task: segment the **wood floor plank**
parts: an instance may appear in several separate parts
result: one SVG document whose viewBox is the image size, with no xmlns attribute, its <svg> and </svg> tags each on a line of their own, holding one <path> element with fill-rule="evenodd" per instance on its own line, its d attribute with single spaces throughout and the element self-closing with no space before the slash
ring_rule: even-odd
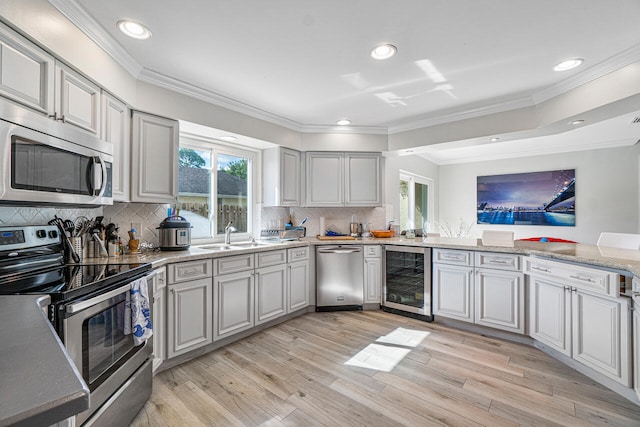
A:
<svg viewBox="0 0 640 427">
<path fill-rule="evenodd" d="M 591 425 L 640 426 L 640 406 L 627 400 L 533 347 L 458 330 L 446 325 L 421 321 L 380 311 L 307 313 L 155 375 L 152 395 L 130 426 L 136 427 L 177 426 L 262 426 L 266 427 L 299 426 L 426 426 L 449 425 L 470 426 L 555 425 L 586 426 Z M 408 353 L 385 372 L 370 363 L 368 368 L 344 364 L 354 357 L 383 357 L 387 351 L 394 353 L 399 348 Z M 403 338 L 396 343 L 378 342 L 379 338 L 397 332 L 398 328 L 428 334 L 418 345 Z M 372 343 L 379 353 L 360 353 Z"/>
</svg>

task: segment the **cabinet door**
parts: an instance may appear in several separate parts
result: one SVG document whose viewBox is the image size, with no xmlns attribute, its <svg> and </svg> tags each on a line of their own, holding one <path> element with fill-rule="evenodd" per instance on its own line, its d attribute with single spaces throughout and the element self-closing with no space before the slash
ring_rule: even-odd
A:
<svg viewBox="0 0 640 427">
<path fill-rule="evenodd" d="M 343 153 L 308 153 L 306 155 L 306 206 L 313 207 L 344 206 L 344 176 L 343 172 L 344 168 L 344 157 Z"/>
<path fill-rule="evenodd" d="M 573 290 L 573 358 L 627 387 L 631 387 L 630 350 L 630 315 L 629 298 L 610 299 Z"/>
<path fill-rule="evenodd" d="M 163 267 L 154 270 L 154 275 L 152 280 L 153 294 L 152 319 L 153 335 L 153 352 L 154 356 L 153 363 L 153 371 L 157 370 L 162 363 L 166 358 L 166 334 L 167 330 L 166 307 L 166 269 Z"/>
<path fill-rule="evenodd" d="M 101 91 L 99 87 L 82 76 L 61 64 L 57 62 L 56 67 L 56 110 L 58 118 L 64 122 L 73 125 L 99 137 L 100 137 L 100 123 Z"/>
<path fill-rule="evenodd" d="M 382 202 L 382 197 L 381 182 L 382 178 L 381 155 L 374 153 L 345 153 L 345 206 L 380 206 Z"/>
<path fill-rule="evenodd" d="M 633 305 L 633 347 L 634 345 L 633 354 L 634 380 L 634 388 L 637 396 L 640 400 L 640 297 L 635 297 Z"/>
<path fill-rule="evenodd" d="M 288 313 L 301 309 L 309 305 L 309 263 L 307 261 L 293 263 L 288 265 L 288 276 L 287 280 L 288 294 Z"/>
<path fill-rule="evenodd" d="M 437 264 L 433 264 L 433 298 L 434 314 L 468 322 L 474 322 L 473 276 L 473 267 L 468 267 Z"/>
<path fill-rule="evenodd" d="M 262 268 L 255 271 L 256 300 L 255 305 L 255 324 L 258 325 L 286 314 L 287 310 L 286 297 L 287 297 L 286 286 L 286 264 L 282 264 L 274 266 Z"/>
<path fill-rule="evenodd" d="M 18 35 L 0 23 L 0 95 L 18 102 L 44 114 L 54 114 L 54 84 L 55 62 L 54 58 L 32 43 Z"/>
<path fill-rule="evenodd" d="M 130 200 L 130 169 L 131 165 L 130 152 L 130 117 L 129 110 L 126 104 L 105 92 L 102 96 L 102 139 L 107 142 L 110 142 L 113 146 L 112 185 L 112 192 L 114 201 L 121 201 L 126 202 Z"/>
<path fill-rule="evenodd" d="M 365 303 L 381 303 L 382 281 L 382 262 L 381 258 L 364 258 L 364 272 L 365 294 Z"/>
<path fill-rule="evenodd" d="M 133 112 L 132 148 L 131 201 L 136 202 L 161 203 L 174 203 L 177 196 L 178 146 L 178 121 L 138 112 Z"/>
<path fill-rule="evenodd" d="M 237 273 L 219 276 L 214 276 L 215 297 L 214 297 L 216 309 L 214 319 L 214 341 L 250 328 L 254 326 L 254 276 L 253 271 L 246 271 Z"/>
<path fill-rule="evenodd" d="M 566 355 L 571 357 L 571 303 L 570 292 L 561 284 L 530 275 L 529 300 L 529 329 L 531 337 Z"/>
<path fill-rule="evenodd" d="M 475 280 L 475 323 L 522 334 L 525 332 L 524 311 L 524 274 L 515 272 L 484 269 L 477 269 Z"/>
<path fill-rule="evenodd" d="M 290 149 L 280 148 L 280 169 L 279 173 L 280 183 L 280 206 L 300 206 L 301 160 L 300 152 Z"/>
<path fill-rule="evenodd" d="M 211 278 L 206 278 L 168 286 L 168 321 L 169 327 L 168 332 L 168 357 L 171 358 L 208 344 L 212 342 L 212 283 Z"/>
</svg>

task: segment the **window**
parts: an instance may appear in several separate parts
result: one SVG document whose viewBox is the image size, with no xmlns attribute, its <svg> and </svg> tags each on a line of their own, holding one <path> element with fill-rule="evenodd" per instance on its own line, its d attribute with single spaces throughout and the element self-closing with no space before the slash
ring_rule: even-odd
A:
<svg viewBox="0 0 640 427">
<path fill-rule="evenodd" d="M 431 223 L 433 216 L 433 206 L 431 190 L 432 180 L 406 172 L 400 172 L 400 230 L 413 229 L 421 229 L 425 231 L 430 229 Z"/>
<path fill-rule="evenodd" d="M 210 140 L 198 140 L 181 136 L 179 152 L 179 174 L 178 183 L 179 191 L 178 202 L 181 215 L 192 224 L 192 239 L 214 239 L 224 234 L 224 229 L 228 222 L 232 222 L 238 233 L 250 234 L 252 229 L 254 177 L 255 158 L 258 153 L 216 143 Z"/>
</svg>

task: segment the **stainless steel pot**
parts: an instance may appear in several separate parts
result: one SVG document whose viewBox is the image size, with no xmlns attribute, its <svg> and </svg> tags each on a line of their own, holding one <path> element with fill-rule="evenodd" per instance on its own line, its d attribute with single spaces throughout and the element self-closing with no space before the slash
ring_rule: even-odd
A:
<svg viewBox="0 0 640 427">
<path fill-rule="evenodd" d="M 161 250 L 184 250 L 190 248 L 191 232 L 191 225 L 186 219 L 180 216 L 171 216 L 162 221 L 159 227 L 156 228 L 159 230 L 159 241 Z"/>
</svg>

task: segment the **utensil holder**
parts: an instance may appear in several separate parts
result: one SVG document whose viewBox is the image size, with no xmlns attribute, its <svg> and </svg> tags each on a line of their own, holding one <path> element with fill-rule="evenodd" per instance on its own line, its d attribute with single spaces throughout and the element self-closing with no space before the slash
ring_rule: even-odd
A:
<svg viewBox="0 0 640 427">
<path fill-rule="evenodd" d="M 83 242 L 82 237 L 78 236 L 74 237 L 70 237 L 69 239 L 71 243 L 71 245 L 74 251 L 75 251 L 79 258 L 79 262 L 82 262 L 83 254 Z M 69 263 L 75 263 L 70 253 L 65 253 L 66 262 Z"/>
</svg>

